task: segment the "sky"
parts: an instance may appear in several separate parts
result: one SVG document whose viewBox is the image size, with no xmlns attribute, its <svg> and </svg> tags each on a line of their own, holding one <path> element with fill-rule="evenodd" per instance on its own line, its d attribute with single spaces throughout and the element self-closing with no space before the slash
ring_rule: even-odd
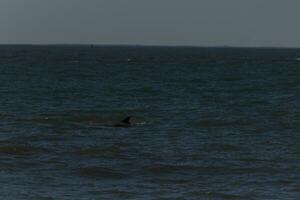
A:
<svg viewBox="0 0 300 200">
<path fill-rule="evenodd" d="M 265 46 L 288 47 L 300 47 L 300 28 L 299 24 L 300 14 L 299 10 L 300 6 L 300 0 L 0 0 L 0 44 L 121 44 L 144 45 L 177 45 L 200 46 Z"/>
</svg>

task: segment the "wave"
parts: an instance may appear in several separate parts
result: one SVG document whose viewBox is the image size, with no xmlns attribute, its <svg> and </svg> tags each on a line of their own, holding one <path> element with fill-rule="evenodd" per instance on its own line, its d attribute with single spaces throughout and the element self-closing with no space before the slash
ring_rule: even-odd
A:
<svg viewBox="0 0 300 200">
<path fill-rule="evenodd" d="M 200 169 L 196 166 L 189 165 L 173 164 L 154 164 L 150 166 L 147 166 L 143 169 L 147 172 L 154 174 L 163 174 L 174 173 L 180 171 L 192 171 Z"/>
<path fill-rule="evenodd" d="M 251 196 L 243 196 L 235 194 L 226 193 L 218 192 L 198 191 L 191 191 L 193 192 L 188 192 L 184 194 L 184 196 L 195 197 L 199 198 L 212 199 L 219 199 L 234 200 L 243 199 L 247 199 Z"/>
<path fill-rule="evenodd" d="M 211 144 L 207 147 L 206 148 L 206 149 L 215 150 L 227 152 L 231 151 L 235 152 L 233 151 L 240 151 L 241 149 L 241 147 L 237 145 L 220 143 L 221 144 L 216 143 L 218 144 Z"/>
<path fill-rule="evenodd" d="M 242 127 L 251 126 L 252 124 L 250 120 L 244 119 L 246 120 L 240 119 L 204 119 L 192 124 L 194 125 L 193 126 L 197 128 L 209 128 L 220 127 L 235 126 Z"/>
<path fill-rule="evenodd" d="M 41 153 L 46 152 L 46 149 L 29 145 L 3 145 L 5 146 L 0 146 L 0 154 L 18 155 L 30 155 L 37 154 Z"/>
<path fill-rule="evenodd" d="M 75 151 L 74 154 L 78 156 L 89 157 L 106 158 L 110 158 L 122 160 L 126 160 L 127 158 L 122 151 L 120 146 L 113 145 L 105 147 L 101 146 L 100 146 L 85 148 L 81 148 Z"/>
<path fill-rule="evenodd" d="M 123 198 L 129 199 L 127 198 L 133 199 L 135 197 L 136 193 L 134 192 L 127 191 L 119 189 L 107 189 L 105 190 L 99 191 L 99 194 L 110 194 L 114 197 L 116 198 L 120 198 L 125 199 Z"/>
<path fill-rule="evenodd" d="M 79 174 L 82 176 L 89 178 L 95 178 L 100 179 L 98 178 L 109 179 L 123 179 L 127 178 L 127 175 L 116 170 L 102 167 L 94 166 L 89 166 L 85 167 L 80 167 L 79 170 Z"/>
<path fill-rule="evenodd" d="M 193 174 L 202 175 L 200 174 L 210 175 L 214 174 L 215 175 L 232 175 L 253 174 L 275 174 L 279 171 L 278 170 L 274 168 L 269 166 L 255 167 L 250 167 L 228 166 L 200 166 L 190 165 L 170 164 L 155 164 L 157 165 L 148 166 L 144 168 L 145 171 L 149 173 L 154 175 L 158 175 L 177 174 L 178 172 L 183 173 L 189 174 Z"/>
</svg>

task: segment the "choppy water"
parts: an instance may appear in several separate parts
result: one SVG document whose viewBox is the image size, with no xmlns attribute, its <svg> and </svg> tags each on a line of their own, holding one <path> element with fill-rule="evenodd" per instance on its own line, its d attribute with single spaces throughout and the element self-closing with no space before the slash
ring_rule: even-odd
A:
<svg viewBox="0 0 300 200">
<path fill-rule="evenodd" d="M 192 48 L 83 46 L 0 46 L 0 199 L 11 200 L 22 199 L 35 200 L 63 199 L 67 200 L 96 199 L 283 199 L 300 199 L 300 50 L 292 49 Z M 116 128 L 108 126 L 128 115 L 133 116 L 134 127 L 130 128 Z"/>
</svg>

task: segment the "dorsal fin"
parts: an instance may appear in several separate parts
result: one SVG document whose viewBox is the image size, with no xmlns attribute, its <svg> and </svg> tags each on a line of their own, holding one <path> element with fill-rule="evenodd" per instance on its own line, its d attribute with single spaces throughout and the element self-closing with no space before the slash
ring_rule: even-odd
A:
<svg viewBox="0 0 300 200">
<path fill-rule="evenodd" d="M 130 124 L 130 121 L 131 117 L 129 116 L 127 117 L 123 120 L 121 122 L 128 124 Z"/>
</svg>

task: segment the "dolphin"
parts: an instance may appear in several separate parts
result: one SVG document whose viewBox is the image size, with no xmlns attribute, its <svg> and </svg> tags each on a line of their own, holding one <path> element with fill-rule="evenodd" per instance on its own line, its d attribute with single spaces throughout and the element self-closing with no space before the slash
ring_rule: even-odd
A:
<svg viewBox="0 0 300 200">
<path fill-rule="evenodd" d="M 129 116 L 127 117 L 118 123 L 114 124 L 114 127 L 122 127 L 127 128 L 132 126 L 131 121 L 130 123 L 131 116 Z"/>
</svg>

